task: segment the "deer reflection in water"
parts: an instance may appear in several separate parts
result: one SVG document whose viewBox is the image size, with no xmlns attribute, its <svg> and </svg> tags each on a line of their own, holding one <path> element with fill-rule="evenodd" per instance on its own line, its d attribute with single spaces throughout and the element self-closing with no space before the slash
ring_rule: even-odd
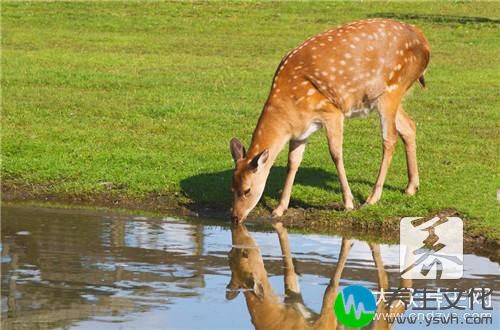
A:
<svg viewBox="0 0 500 330">
<path fill-rule="evenodd" d="M 330 281 L 324 293 L 321 310 L 318 314 L 305 305 L 301 293 L 297 275 L 292 258 L 287 231 L 281 222 L 272 224 L 278 236 L 283 259 L 285 297 L 282 302 L 271 286 L 259 247 L 244 225 L 235 225 L 232 229 L 232 248 L 229 254 L 229 262 L 231 270 L 231 279 L 227 287 L 226 298 L 230 300 L 235 298 L 241 290 L 244 295 L 251 320 L 256 329 L 334 329 L 345 328 L 342 324 L 337 322 L 334 311 L 334 302 L 339 289 L 339 283 L 350 251 L 353 244 L 352 240 L 343 238 L 337 264 L 331 275 Z M 379 289 L 385 289 L 389 287 L 388 277 L 383 264 L 379 244 L 369 243 L 376 269 Z M 392 313 L 399 314 L 404 312 L 405 304 L 400 300 L 395 300 L 388 306 L 382 302 L 377 306 L 377 313 Z M 393 327 L 386 320 L 374 320 L 368 327 L 374 329 L 387 329 Z M 410 288 L 412 284 L 410 280 L 401 280 L 400 287 L 405 288 Z"/>
</svg>

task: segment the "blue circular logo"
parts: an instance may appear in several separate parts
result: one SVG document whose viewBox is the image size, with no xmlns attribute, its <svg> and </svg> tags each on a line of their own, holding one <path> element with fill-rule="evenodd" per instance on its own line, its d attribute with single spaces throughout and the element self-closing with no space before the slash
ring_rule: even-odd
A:
<svg viewBox="0 0 500 330">
<path fill-rule="evenodd" d="M 340 323 L 352 328 L 360 328 L 366 326 L 373 320 L 376 309 L 376 301 L 371 291 L 362 286 L 352 285 L 353 286 L 348 286 L 338 293 L 335 301 L 334 308 L 335 314 Z"/>
</svg>

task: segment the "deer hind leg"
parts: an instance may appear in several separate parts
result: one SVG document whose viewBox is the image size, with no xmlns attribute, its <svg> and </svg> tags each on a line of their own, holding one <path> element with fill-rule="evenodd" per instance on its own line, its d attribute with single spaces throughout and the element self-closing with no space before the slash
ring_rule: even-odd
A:
<svg viewBox="0 0 500 330">
<path fill-rule="evenodd" d="M 343 159 L 343 128 L 344 116 L 340 111 L 336 110 L 332 112 L 324 119 L 329 148 L 331 156 L 336 166 L 338 177 L 342 192 L 344 205 L 345 209 L 354 209 L 353 201 L 353 197 L 350 189 L 345 171 Z"/>
<path fill-rule="evenodd" d="M 416 126 L 414 122 L 403 109 L 400 105 L 396 117 L 396 128 L 404 143 L 406 155 L 408 176 L 408 184 L 405 191 L 408 195 L 414 195 L 417 191 L 419 187 L 419 176 L 417 164 L 416 147 Z"/>
<path fill-rule="evenodd" d="M 281 196 L 280 201 L 277 207 L 273 210 L 272 215 L 274 217 L 281 217 L 288 207 L 291 195 L 292 188 L 295 176 L 302 160 L 306 144 L 306 141 L 290 141 L 290 144 L 288 158 L 288 164 L 287 175 Z"/>
<path fill-rule="evenodd" d="M 386 94 L 380 101 L 379 105 L 379 109 L 383 141 L 383 155 L 377 179 L 375 185 L 371 194 L 366 201 L 366 204 L 374 204 L 380 200 L 382 193 L 383 187 L 388 170 L 390 166 L 397 141 L 396 116 L 400 101 L 401 99 L 390 94 Z"/>
</svg>

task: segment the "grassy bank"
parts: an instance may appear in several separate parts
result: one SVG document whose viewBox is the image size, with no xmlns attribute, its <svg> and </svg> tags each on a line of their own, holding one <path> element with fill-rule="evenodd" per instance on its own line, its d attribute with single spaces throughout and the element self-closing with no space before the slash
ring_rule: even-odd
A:
<svg viewBox="0 0 500 330">
<path fill-rule="evenodd" d="M 405 101 L 405 108 L 418 124 L 419 163 L 421 174 L 421 191 L 413 198 L 402 194 L 407 179 L 403 148 L 400 142 L 387 179 L 382 201 L 377 205 L 350 212 L 348 218 L 377 223 L 389 218 L 425 215 L 446 208 L 456 209 L 467 221 L 468 231 L 495 239 L 500 239 L 499 221 L 500 205 L 496 200 L 496 189 L 500 188 L 498 158 L 500 111 L 500 64 L 497 57 L 500 52 L 500 3 L 237 3 L 96 3 L 24 3 L 2 2 L 2 168 L 3 189 L 30 192 L 34 195 L 83 196 L 111 195 L 117 198 L 140 198 L 162 195 L 182 204 L 205 205 L 221 210 L 229 207 L 232 162 L 228 148 L 229 139 L 234 135 L 248 142 L 270 86 L 274 71 L 282 56 L 309 36 L 350 20 L 381 16 L 403 20 L 418 25 L 426 34 L 434 51 L 426 78 L 428 90 L 415 89 Z M 323 133 L 319 132 L 310 141 L 293 191 L 292 206 L 318 210 L 323 219 L 343 219 L 347 214 L 335 210 L 335 204 L 342 199 Z M 378 119 L 375 115 L 363 120 L 351 120 L 346 123 L 345 148 L 346 171 L 357 202 L 361 204 L 370 193 L 382 155 Z M 264 199 L 264 205 L 275 205 L 285 173 L 286 156 L 283 152 L 271 175 Z"/>
</svg>

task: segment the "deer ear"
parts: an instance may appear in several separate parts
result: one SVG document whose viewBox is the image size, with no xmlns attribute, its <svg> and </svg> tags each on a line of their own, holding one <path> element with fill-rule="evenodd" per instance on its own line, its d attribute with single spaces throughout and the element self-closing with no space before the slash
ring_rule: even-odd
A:
<svg viewBox="0 0 500 330">
<path fill-rule="evenodd" d="M 226 289 L 226 299 L 228 300 L 232 300 L 237 297 L 240 292 L 239 287 L 231 280 L 229 284 L 227 285 Z"/>
<path fill-rule="evenodd" d="M 239 140 L 235 138 L 232 138 L 230 142 L 230 148 L 232 156 L 234 161 L 236 161 L 245 157 L 246 153 L 245 149 Z"/>
<path fill-rule="evenodd" d="M 260 301 L 262 301 L 264 298 L 264 290 L 262 284 L 258 282 L 254 282 L 253 291 L 253 292 L 259 300 Z"/>
<path fill-rule="evenodd" d="M 270 150 L 266 149 L 260 153 L 252 159 L 252 160 L 249 164 L 250 169 L 255 170 L 257 170 L 261 168 L 265 163 L 268 159 L 269 155 L 269 151 Z"/>
</svg>

